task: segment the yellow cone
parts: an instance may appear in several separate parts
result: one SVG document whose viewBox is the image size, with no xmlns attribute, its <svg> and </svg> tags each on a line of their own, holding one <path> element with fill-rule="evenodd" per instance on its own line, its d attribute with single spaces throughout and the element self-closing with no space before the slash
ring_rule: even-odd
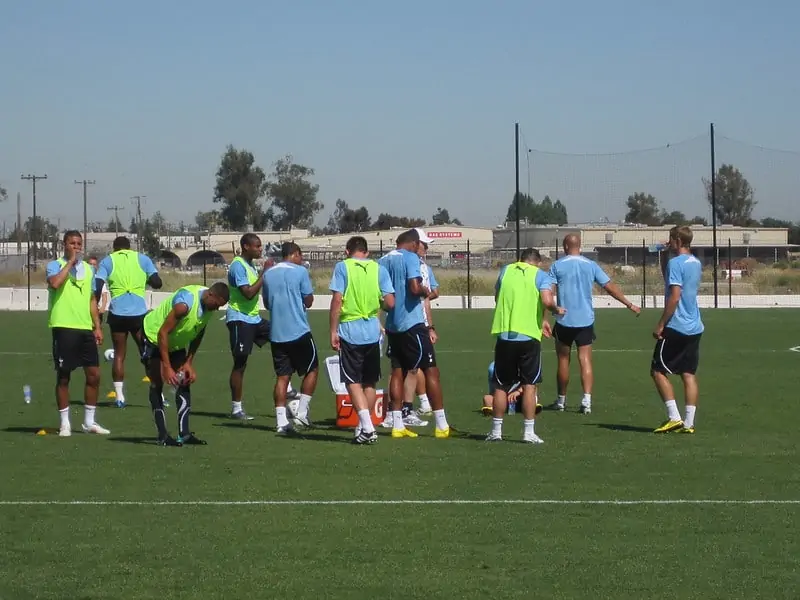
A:
<svg viewBox="0 0 800 600">
<path fill-rule="evenodd" d="M 107 393 L 106 398 L 110 399 L 114 399 L 116 398 L 116 394 L 115 391 L 111 391 Z"/>
<path fill-rule="evenodd" d="M 37 433 L 36 435 L 41 436 L 47 435 L 47 431 L 44 429 L 40 429 Z"/>
<path fill-rule="evenodd" d="M 141 382 L 148 383 L 150 382 L 150 378 L 148 376 L 144 376 Z"/>
</svg>

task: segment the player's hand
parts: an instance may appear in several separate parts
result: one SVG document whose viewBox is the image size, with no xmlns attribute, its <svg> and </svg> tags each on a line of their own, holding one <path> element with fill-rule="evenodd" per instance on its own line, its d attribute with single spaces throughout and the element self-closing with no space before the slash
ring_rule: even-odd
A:
<svg viewBox="0 0 800 600">
<path fill-rule="evenodd" d="M 547 338 L 551 338 L 552 336 L 552 327 L 549 321 L 544 321 L 542 329 L 544 337 Z"/>
<path fill-rule="evenodd" d="M 653 332 L 653 337 L 658 340 L 664 339 L 663 338 L 663 331 L 664 327 L 660 322 L 656 327 Z"/>
<path fill-rule="evenodd" d="M 99 346 L 103 344 L 104 337 L 103 335 L 102 328 L 98 327 L 93 330 L 94 339 L 95 339 L 97 345 Z"/>
<path fill-rule="evenodd" d="M 436 344 L 439 338 L 437 333 L 436 330 L 431 328 L 430 330 L 429 328 L 429 336 L 432 344 Z"/>
<path fill-rule="evenodd" d="M 332 349 L 338 352 L 340 349 L 340 339 L 338 333 L 339 332 L 332 332 L 330 338 L 330 342 Z"/>
<path fill-rule="evenodd" d="M 554 311 L 552 311 L 553 313 L 554 314 L 558 316 L 562 316 L 566 314 L 567 312 L 566 308 L 560 307 L 556 307 Z"/>
<path fill-rule="evenodd" d="M 189 385 L 193 384 L 197 380 L 197 375 L 195 370 L 192 364 L 187 362 L 180 369 L 184 376 L 184 384 Z"/>
<path fill-rule="evenodd" d="M 166 365 L 162 363 L 161 369 L 161 373 L 163 382 L 170 385 L 177 386 L 179 382 L 177 373 L 174 371 L 170 365 Z"/>
<path fill-rule="evenodd" d="M 641 307 L 638 306 L 634 304 L 632 304 L 628 307 L 630 311 L 631 311 L 638 316 L 641 314 Z"/>
</svg>

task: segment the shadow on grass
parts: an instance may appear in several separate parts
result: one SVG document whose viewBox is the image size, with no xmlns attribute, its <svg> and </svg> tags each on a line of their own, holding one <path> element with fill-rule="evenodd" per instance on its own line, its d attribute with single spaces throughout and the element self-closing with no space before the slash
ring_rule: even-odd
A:
<svg viewBox="0 0 800 600">
<path fill-rule="evenodd" d="M 349 443 L 350 437 L 328 433 L 329 429 L 321 429 L 315 426 L 313 429 L 303 429 L 289 435 L 275 437 L 283 437 L 287 439 L 295 439 L 331 442 L 342 442 Z M 275 434 L 275 427 L 257 424 L 250 422 L 235 422 L 219 423 L 212 425 L 215 427 L 236 428 L 256 430 L 262 432 Z"/>
<path fill-rule="evenodd" d="M 153 436 L 144 437 L 142 436 L 120 437 L 110 437 L 108 441 L 116 442 L 120 442 L 134 444 L 152 445 L 155 446 L 157 445 L 157 439 Z"/>
<path fill-rule="evenodd" d="M 43 428 L 39 427 L 7 427 L 2 430 L 8 433 L 14 433 L 35 434 Z M 53 430 L 57 433 L 58 431 L 57 429 Z M 50 430 L 47 431 L 50 433 Z"/>
<path fill-rule="evenodd" d="M 637 426 L 618 424 L 608 424 L 602 423 L 600 424 L 585 424 L 585 426 L 591 426 L 612 431 L 640 433 L 653 433 L 653 429 Z"/>
</svg>

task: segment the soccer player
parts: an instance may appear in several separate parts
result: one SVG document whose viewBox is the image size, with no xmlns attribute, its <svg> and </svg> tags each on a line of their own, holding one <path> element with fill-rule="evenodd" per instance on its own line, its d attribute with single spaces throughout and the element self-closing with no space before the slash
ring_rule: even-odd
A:
<svg viewBox="0 0 800 600">
<path fill-rule="evenodd" d="M 189 417 L 191 409 L 191 386 L 196 380 L 197 375 L 193 365 L 193 361 L 203 339 L 207 325 L 217 310 L 229 301 L 229 288 L 224 282 L 216 282 L 209 288 L 198 285 L 184 286 L 165 299 L 157 308 L 147 314 L 143 321 L 143 340 L 142 361 L 146 368 L 150 381 L 149 397 L 158 433 L 158 444 L 164 446 L 205 445 L 206 442 L 196 437 L 189 427 Z M 175 387 L 178 422 L 178 439 L 170 437 L 167 429 L 163 401 L 163 387 L 165 383 Z"/>
<path fill-rule="evenodd" d="M 667 410 L 667 421 L 653 431 L 658 434 L 676 431 L 683 433 L 695 433 L 694 423 L 699 394 L 696 374 L 699 363 L 699 345 L 704 328 L 697 300 L 697 296 L 702 278 L 702 264 L 691 252 L 693 233 L 687 225 L 671 228 L 669 236 L 669 250 L 676 255 L 667 262 L 664 274 L 665 282 L 665 308 L 652 334 L 656 340 L 651 367 L 651 376 Z M 678 375 L 682 378 L 685 395 L 685 418 L 681 419 L 669 375 Z"/>
<path fill-rule="evenodd" d="M 264 273 L 262 293 L 265 307 L 270 311 L 271 323 L 270 337 L 274 368 L 277 378 L 274 390 L 274 400 L 276 409 L 277 433 L 283 435 L 291 433 L 293 428 L 287 417 L 286 399 L 289 382 L 293 373 L 298 373 L 302 378 L 298 408 L 294 416 L 294 423 L 307 427 L 311 425 L 309 407 L 318 380 L 319 360 L 317 350 L 307 318 L 307 310 L 314 304 L 313 288 L 309 272 L 303 265 L 303 256 L 300 247 L 292 242 L 285 242 L 281 249 L 283 261 L 274 265 Z"/>
<path fill-rule="evenodd" d="M 255 344 L 260 348 L 269 342 L 270 330 L 270 323 L 261 317 L 259 310 L 259 295 L 262 289 L 264 269 L 258 273 L 252 261 L 262 255 L 262 243 L 259 237 L 253 233 L 245 233 L 240 240 L 241 254 L 234 258 L 228 269 L 228 281 L 230 292 L 230 300 L 226 313 L 227 326 L 229 330 L 230 346 L 233 359 L 233 365 L 229 381 L 232 402 L 231 417 L 240 420 L 252 420 L 244 411 L 242 404 L 244 371 Z"/>
<path fill-rule="evenodd" d="M 329 288 L 332 293 L 330 308 L 330 338 L 332 348 L 339 353 L 340 374 L 359 418 L 353 444 L 372 444 L 378 440 L 371 418 L 370 407 L 376 404 L 376 384 L 380 378 L 381 351 L 380 346 L 381 328 L 378 316 L 381 309 L 390 310 L 395 306 L 394 288 L 386 268 L 368 258 L 367 240 L 359 235 L 349 239 L 346 246 L 347 258 L 335 265 Z"/>
<path fill-rule="evenodd" d="M 528 248 L 521 253 L 519 261 L 506 266 L 501 271 L 496 282 L 496 301 L 491 332 L 496 336 L 494 381 L 496 385 L 492 406 L 493 410 L 492 428 L 485 441 L 501 441 L 503 418 L 507 408 L 508 393 L 517 381 L 522 384 L 522 411 L 524 419 L 523 442 L 539 444 L 544 441 L 535 434 L 536 386 L 541 380 L 541 340 L 543 329 L 545 308 L 556 314 L 565 314 L 565 309 L 557 306 L 552 292 L 550 279 L 547 273 L 535 265 L 541 258 L 537 250 Z"/>
<path fill-rule="evenodd" d="M 640 307 L 630 302 L 597 263 L 581 255 L 581 238 L 575 234 L 568 234 L 563 239 L 564 256 L 553 263 L 550 270 L 550 278 L 554 285 L 558 306 L 566 308 L 566 315 L 557 318 L 553 330 L 558 364 L 557 371 L 557 401 L 549 407 L 558 411 L 565 411 L 567 389 L 570 377 L 571 348 L 575 345 L 580 366 L 583 395 L 579 412 L 590 415 L 592 407 L 592 391 L 594 380 L 592 360 L 592 345 L 596 338 L 594 328 L 595 317 L 592 300 L 593 287 L 595 283 L 637 315 L 641 312 Z"/>
<path fill-rule="evenodd" d="M 162 282 L 155 266 L 149 257 L 131 249 L 130 240 L 124 236 L 115 237 L 112 245 L 113 251 L 101 261 L 98 271 L 95 294 L 99 300 L 107 283 L 111 298 L 107 321 L 111 334 L 114 356 L 112 368 L 112 375 L 116 407 L 125 408 L 124 382 L 125 374 L 124 365 L 129 335 L 133 338 L 141 355 L 143 341 L 142 330 L 142 322 L 148 309 L 145 298 L 146 285 L 156 290 L 162 288 Z"/>
<path fill-rule="evenodd" d="M 491 416 L 493 412 L 493 406 L 494 394 L 497 387 L 495 376 L 495 361 L 490 363 L 488 370 L 488 392 L 483 398 L 483 403 L 481 411 L 484 416 Z M 509 405 L 513 402 L 516 404 L 522 394 L 522 388 L 519 381 L 515 381 L 509 388 L 507 395 L 507 402 Z M 534 395 L 536 404 L 535 413 L 537 415 L 542 411 L 543 407 L 538 402 L 538 395 Z M 543 321 L 543 337 L 550 337 L 547 321 Z"/>
<path fill-rule="evenodd" d="M 83 240 L 79 231 L 69 230 L 63 236 L 64 256 L 49 263 L 46 268 L 46 275 L 49 295 L 48 310 L 48 325 L 52 333 L 52 349 L 57 378 L 55 394 L 60 417 L 59 437 L 71 436 L 69 385 L 72 371 L 82 367 L 85 376 L 84 399 L 84 420 L 82 428 L 85 433 L 107 435 L 111 432 L 95 422 L 95 416 L 100 378 L 98 345 L 102 344 L 103 337 L 94 290 L 95 274 L 91 266 L 81 258 Z"/>
<path fill-rule="evenodd" d="M 104 316 L 108 308 L 110 300 L 110 296 L 107 284 L 102 287 L 101 295 L 98 300 L 98 312 L 100 321 L 102 325 Z M 99 262 L 97 256 L 91 256 L 86 260 L 92 267 L 96 275 L 99 267 Z"/>
<path fill-rule="evenodd" d="M 402 404 L 404 397 L 404 384 L 406 376 L 417 369 L 422 369 L 426 380 L 426 388 L 434 414 L 436 438 L 449 438 L 450 428 L 445 415 L 439 370 L 436 364 L 435 350 L 430 337 L 430 330 L 424 325 L 423 299 L 431 292 L 421 284 L 420 259 L 417 252 L 420 239 L 417 230 L 411 229 L 399 235 L 396 241 L 397 246 L 378 261 L 389 272 L 395 291 L 395 306 L 386 313 L 385 327 L 393 361 L 390 388 L 392 419 L 392 438 L 417 437 L 417 434 L 405 428 L 402 416 Z"/>
</svg>

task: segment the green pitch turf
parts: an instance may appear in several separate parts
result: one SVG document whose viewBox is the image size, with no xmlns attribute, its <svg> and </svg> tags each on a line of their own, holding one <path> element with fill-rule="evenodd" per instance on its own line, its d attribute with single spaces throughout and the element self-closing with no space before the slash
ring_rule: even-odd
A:
<svg viewBox="0 0 800 600">
<path fill-rule="evenodd" d="M 449 419 L 465 436 L 446 440 L 433 439 L 431 425 L 415 440 L 385 437 L 372 447 L 350 446 L 351 433 L 333 429 L 334 403 L 324 375 L 312 405 L 312 417 L 321 425 L 298 440 L 275 437 L 270 353 L 255 352 L 246 377 L 245 408 L 258 418 L 247 425 L 229 421 L 227 332 L 222 322 L 213 321 L 198 360 L 199 381 L 194 387 L 193 429 L 210 443 L 207 447 L 159 448 L 152 444 L 154 431 L 141 370 L 133 358 L 128 364 L 127 409 L 100 408 L 97 420 L 112 431 L 110 438 L 81 435 L 81 374 L 74 379 L 73 437 L 36 436 L 39 427 L 57 427 L 45 314 L 0 313 L 0 374 L 3 392 L 0 432 L 0 599 L 391 598 L 791 598 L 800 590 L 800 504 L 742 504 L 747 500 L 800 501 L 797 431 L 799 353 L 788 350 L 800 343 L 800 312 L 784 309 L 704 312 L 707 328 L 702 351 L 696 436 L 650 434 L 665 417 L 648 375 L 655 311 L 636 319 L 624 310 L 599 310 L 594 413 L 584 417 L 575 412 L 580 396 L 576 370 L 568 413 L 544 412 L 535 424 L 544 446 L 523 445 L 520 415 L 506 417 L 505 443 L 483 443 L 491 422 L 477 413 L 492 352 L 488 312 L 438 311 L 439 357 Z M 546 343 L 542 404 L 554 398 L 554 356 Z M 326 312 L 311 315 L 321 351 L 327 347 Z M 461 503 L 457 501 L 552 501 L 538 504 Z M 591 503 L 593 501 L 671 501 L 664 504 Z M 22 386 L 33 386 L 33 404 L 23 404 Z M 110 368 L 103 365 L 103 396 L 110 388 Z M 397 505 L 385 501 L 425 501 L 437 503 Z M 336 503 L 355 500 L 377 501 L 358 505 Z M 175 428 L 174 402 L 168 414 Z M 698 504 L 703 499 L 729 503 Z"/>
</svg>

